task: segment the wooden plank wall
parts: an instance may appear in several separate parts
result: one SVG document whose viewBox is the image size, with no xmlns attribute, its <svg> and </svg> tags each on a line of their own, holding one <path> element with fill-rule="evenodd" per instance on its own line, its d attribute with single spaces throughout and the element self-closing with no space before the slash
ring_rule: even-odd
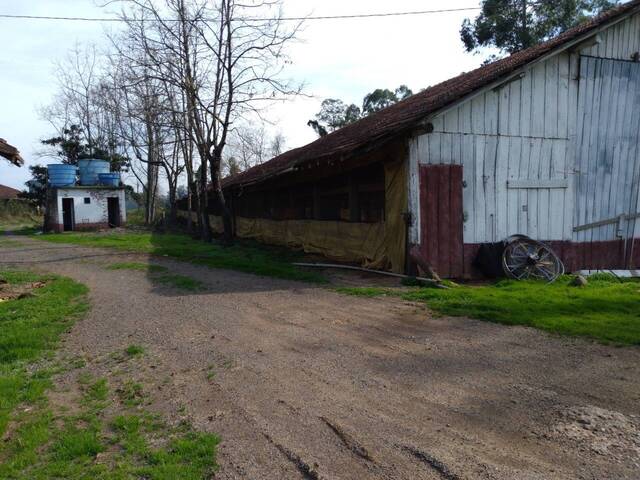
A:
<svg viewBox="0 0 640 480">
<path fill-rule="evenodd" d="M 475 244 L 497 241 L 518 232 L 541 240 L 590 242 L 615 240 L 616 225 L 601 227 L 585 233 L 575 233 L 573 227 L 629 211 L 634 200 L 640 205 L 640 165 L 636 165 L 640 150 L 635 146 L 639 137 L 640 97 L 640 64 L 627 62 L 640 48 L 640 15 L 636 15 L 601 32 L 602 43 L 578 52 L 564 52 L 533 66 L 521 77 L 492 90 L 485 91 L 433 118 L 433 133 L 416 136 L 410 140 L 409 206 L 414 218 L 420 218 L 419 165 L 463 165 L 464 243 Z M 410 232 L 410 242 L 419 243 L 422 237 L 420 222 L 414 222 Z M 527 184 L 553 185 L 558 188 L 508 188 L 509 181 Z M 628 223 L 629 236 L 640 235 L 640 226 Z M 625 61 L 591 60 L 584 54 Z"/>
<path fill-rule="evenodd" d="M 571 232 L 565 221 L 566 211 L 570 212 L 573 202 L 568 188 L 507 188 L 508 181 L 520 180 L 551 181 L 569 179 L 568 159 L 571 118 L 569 113 L 577 84 L 571 81 L 571 63 L 569 55 L 562 55 L 535 67 L 522 78 L 483 94 L 435 118 L 433 122 L 435 132 L 412 139 L 410 155 L 416 157 L 413 162 L 419 164 L 453 164 L 463 166 L 464 182 L 464 243 L 480 243 L 496 241 L 515 233 L 523 233 L 537 238 L 558 239 L 570 238 Z M 413 232 L 412 238 L 419 239 L 420 235 Z"/>
<path fill-rule="evenodd" d="M 640 167 L 640 64 L 631 62 L 590 57 L 582 57 L 578 106 L 578 148 L 576 158 L 576 204 L 574 221 L 577 227 L 614 218 L 620 215 L 635 213 L 638 202 Z M 633 222 L 623 221 L 621 225 L 614 223 L 577 232 L 574 239 L 579 242 L 608 241 L 633 235 Z"/>
<path fill-rule="evenodd" d="M 623 21 L 601 33 L 600 35 L 602 42 L 582 51 L 582 54 L 597 57 L 624 60 L 631 60 L 633 55 L 640 50 L 640 16 L 636 15 Z"/>
</svg>

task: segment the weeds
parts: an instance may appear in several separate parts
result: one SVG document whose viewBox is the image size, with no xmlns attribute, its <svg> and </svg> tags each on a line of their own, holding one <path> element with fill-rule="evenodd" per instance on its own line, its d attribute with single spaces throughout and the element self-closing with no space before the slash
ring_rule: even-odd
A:
<svg viewBox="0 0 640 480">
<path fill-rule="evenodd" d="M 130 357 L 133 357 L 142 355 L 145 353 L 145 349 L 141 346 L 133 344 L 128 346 L 125 350 L 126 355 Z"/>
</svg>

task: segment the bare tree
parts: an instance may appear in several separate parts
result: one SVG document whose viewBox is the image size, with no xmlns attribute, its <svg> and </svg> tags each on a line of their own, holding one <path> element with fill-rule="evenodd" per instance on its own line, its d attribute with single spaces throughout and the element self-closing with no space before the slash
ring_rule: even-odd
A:
<svg viewBox="0 0 640 480">
<path fill-rule="evenodd" d="M 271 157 L 275 157 L 283 153 L 285 149 L 286 140 L 284 136 L 281 132 L 277 132 L 272 139 L 270 145 L 270 153 Z"/>
<path fill-rule="evenodd" d="M 126 51 L 130 54 L 138 56 L 142 53 L 133 46 L 126 43 L 125 39 L 120 39 L 118 54 L 110 56 L 110 67 L 107 74 L 109 85 L 104 101 L 109 103 L 110 108 L 114 115 L 118 136 L 128 155 L 132 158 L 131 171 L 144 189 L 145 223 L 149 224 L 154 221 L 156 213 L 156 202 L 158 194 L 158 184 L 159 170 L 162 165 L 160 144 L 164 138 L 160 127 L 162 114 L 159 96 L 159 85 L 147 73 L 142 62 L 132 63 L 121 52 Z"/>
<path fill-rule="evenodd" d="M 258 113 L 268 104 L 282 97 L 299 93 L 300 89 L 281 78 L 284 61 L 284 48 L 294 37 L 299 27 L 298 23 L 286 29 L 282 19 L 281 0 L 260 0 L 244 4 L 235 0 L 128 0 L 136 9 L 124 12 L 123 18 L 145 52 L 153 76 L 180 88 L 184 94 L 187 132 L 194 144 L 200 161 L 198 214 L 204 239 L 209 240 L 208 200 L 209 180 L 218 212 L 223 218 L 225 242 L 232 242 L 232 219 L 222 190 L 221 175 L 224 154 L 234 122 L 246 115 Z M 140 24 L 150 21 L 152 28 L 141 28 Z"/>
<path fill-rule="evenodd" d="M 234 158 L 240 171 L 246 170 L 256 165 L 261 164 L 282 153 L 284 148 L 284 137 L 280 132 L 270 138 L 263 125 L 247 124 L 244 123 L 234 127 L 229 136 L 227 157 Z"/>
</svg>

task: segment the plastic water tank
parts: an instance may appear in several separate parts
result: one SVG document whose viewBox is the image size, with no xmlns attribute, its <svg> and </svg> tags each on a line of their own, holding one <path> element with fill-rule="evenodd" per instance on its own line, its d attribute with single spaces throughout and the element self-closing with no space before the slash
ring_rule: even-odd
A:
<svg viewBox="0 0 640 480">
<path fill-rule="evenodd" d="M 98 175 L 102 173 L 110 173 L 110 165 L 108 161 L 93 159 L 83 159 L 78 161 L 80 181 L 80 185 L 87 186 L 97 185 L 99 180 Z"/>
<path fill-rule="evenodd" d="M 74 186 L 76 182 L 76 177 L 77 167 L 73 165 L 61 164 L 47 164 L 48 176 L 48 184 L 54 187 Z"/>
<path fill-rule="evenodd" d="M 120 183 L 120 173 L 98 173 L 99 184 L 106 186 L 118 187 Z"/>
</svg>

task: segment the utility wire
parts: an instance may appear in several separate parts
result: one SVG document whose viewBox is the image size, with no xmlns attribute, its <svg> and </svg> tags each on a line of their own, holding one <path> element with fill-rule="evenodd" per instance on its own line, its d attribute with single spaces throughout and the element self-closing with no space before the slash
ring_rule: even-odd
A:
<svg viewBox="0 0 640 480">
<path fill-rule="evenodd" d="M 275 20 L 286 21 L 306 21 L 329 20 L 354 19 L 379 18 L 390 17 L 413 16 L 456 12 L 475 11 L 480 9 L 480 7 L 468 7 L 462 8 L 416 11 L 396 12 L 361 14 L 296 17 L 268 18 L 253 18 L 243 19 L 246 21 L 255 21 L 255 22 Z M 129 20 L 111 17 L 72 17 L 50 16 L 0 14 L 0 18 L 18 20 L 35 20 L 58 21 L 106 22 L 124 22 Z M 176 19 L 165 19 L 162 21 L 179 21 Z M 140 21 L 155 21 L 152 19 L 147 20 L 137 20 Z"/>
</svg>

